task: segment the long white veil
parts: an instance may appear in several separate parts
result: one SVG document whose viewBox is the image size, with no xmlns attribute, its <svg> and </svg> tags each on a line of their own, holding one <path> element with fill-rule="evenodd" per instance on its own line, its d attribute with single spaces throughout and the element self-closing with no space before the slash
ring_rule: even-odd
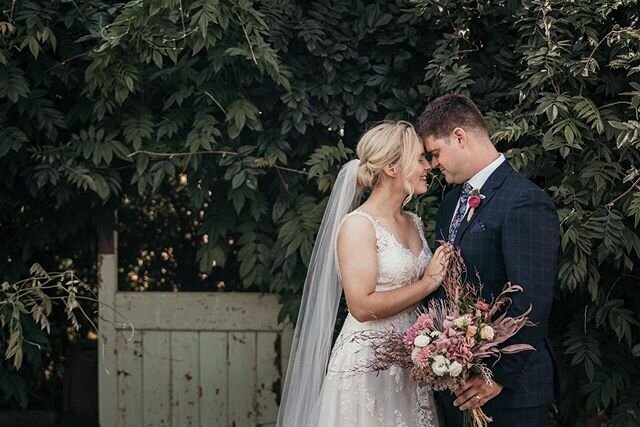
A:
<svg viewBox="0 0 640 427">
<path fill-rule="evenodd" d="M 338 230 L 344 216 L 352 210 L 357 200 L 357 189 L 356 182 L 359 160 L 352 160 L 344 165 L 340 171 L 333 188 L 317 235 L 306 276 L 301 304 L 294 335 L 277 421 L 277 427 L 308 427 L 318 425 L 317 414 L 314 408 L 319 397 L 329 358 L 333 333 L 342 290 L 339 280 L 336 256 L 336 242 Z"/>
</svg>

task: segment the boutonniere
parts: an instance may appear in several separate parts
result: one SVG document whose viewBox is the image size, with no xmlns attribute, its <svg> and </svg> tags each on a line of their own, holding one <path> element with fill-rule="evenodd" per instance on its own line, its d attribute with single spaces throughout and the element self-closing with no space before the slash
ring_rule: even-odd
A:
<svg viewBox="0 0 640 427">
<path fill-rule="evenodd" d="M 476 208 L 480 206 L 481 202 L 486 196 L 481 194 L 479 189 L 473 189 L 470 196 L 468 200 L 468 204 L 469 208 L 467 218 L 467 222 L 470 222 Z"/>
</svg>

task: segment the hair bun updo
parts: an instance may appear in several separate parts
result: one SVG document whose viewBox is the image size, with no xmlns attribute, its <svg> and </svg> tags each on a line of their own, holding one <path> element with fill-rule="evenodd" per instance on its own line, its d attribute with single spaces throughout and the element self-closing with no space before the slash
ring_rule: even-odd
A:
<svg viewBox="0 0 640 427">
<path fill-rule="evenodd" d="M 410 173 L 415 161 L 414 157 L 422 148 L 422 143 L 418 137 L 413 126 L 409 123 L 404 121 L 384 121 L 371 128 L 361 137 L 356 150 L 357 156 L 360 160 L 357 176 L 357 186 L 364 189 L 374 189 L 383 178 L 383 170 L 387 165 L 397 164 L 403 168 L 403 175 Z M 414 192 L 410 189 L 409 193 Z"/>
<path fill-rule="evenodd" d="M 357 186 L 361 188 L 367 189 L 371 189 L 375 187 L 379 178 L 378 174 L 374 173 L 371 169 L 371 165 L 367 162 L 361 160 L 359 166 L 357 174 Z"/>
</svg>

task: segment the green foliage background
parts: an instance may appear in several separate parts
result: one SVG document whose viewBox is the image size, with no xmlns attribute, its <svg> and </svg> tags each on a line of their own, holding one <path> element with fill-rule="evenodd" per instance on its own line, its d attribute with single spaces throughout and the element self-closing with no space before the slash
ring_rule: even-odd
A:
<svg viewBox="0 0 640 427">
<path fill-rule="evenodd" d="M 12 280 L 24 276 L 30 263 L 59 254 L 95 254 L 96 231 L 110 230 L 116 222 L 114 211 L 154 194 L 185 202 L 198 213 L 196 258 L 202 274 L 224 270 L 231 287 L 281 293 L 288 313 L 294 315 L 313 241 L 338 166 L 351 157 L 358 137 L 374 121 L 386 118 L 414 120 L 428 99 L 454 91 L 470 95 L 487 115 L 495 142 L 515 167 L 541 185 L 556 201 L 562 225 L 562 255 L 554 313 L 554 340 L 562 366 L 563 392 L 558 414 L 568 425 L 599 417 L 620 426 L 640 425 L 640 268 L 640 118 L 640 9 L 636 1 L 447 1 L 266 0 L 262 1 L 152 0 L 115 4 L 105 1 L 3 1 L 0 24 L 0 259 L 2 277 Z M 430 192 L 413 205 L 431 230 L 442 187 L 435 181 Z M 170 225 L 158 232 L 173 234 Z"/>
</svg>

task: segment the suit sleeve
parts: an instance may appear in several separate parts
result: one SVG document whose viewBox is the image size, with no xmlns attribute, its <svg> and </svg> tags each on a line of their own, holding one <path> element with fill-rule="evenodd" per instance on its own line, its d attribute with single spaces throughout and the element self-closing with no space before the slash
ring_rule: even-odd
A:
<svg viewBox="0 0 640 427">
<path fill-rule="evenodd" d="M 533 307 L 528 319 L 537 326 L 526 326 L 517 334 L 504 344 L 526 343 L 538 348 L 548 333 L 548 325 L 552 304 L 558 263 L 560 235 L 557 210 L 549 197 L 541 190 L 536 188 L 517 195 L 506 214 L 501 233 L 502 252 L 508 280 L 512 283 L 520 285 L 524 292 L 512 294 L 512 304 L 508 310 L 509 315 L 518 315 Z M 494 380 L 506 388 L 515 388 L 518 377 L 534 351 L 526 351 L 504 356 L 493 366 Z"/>
</svg>

